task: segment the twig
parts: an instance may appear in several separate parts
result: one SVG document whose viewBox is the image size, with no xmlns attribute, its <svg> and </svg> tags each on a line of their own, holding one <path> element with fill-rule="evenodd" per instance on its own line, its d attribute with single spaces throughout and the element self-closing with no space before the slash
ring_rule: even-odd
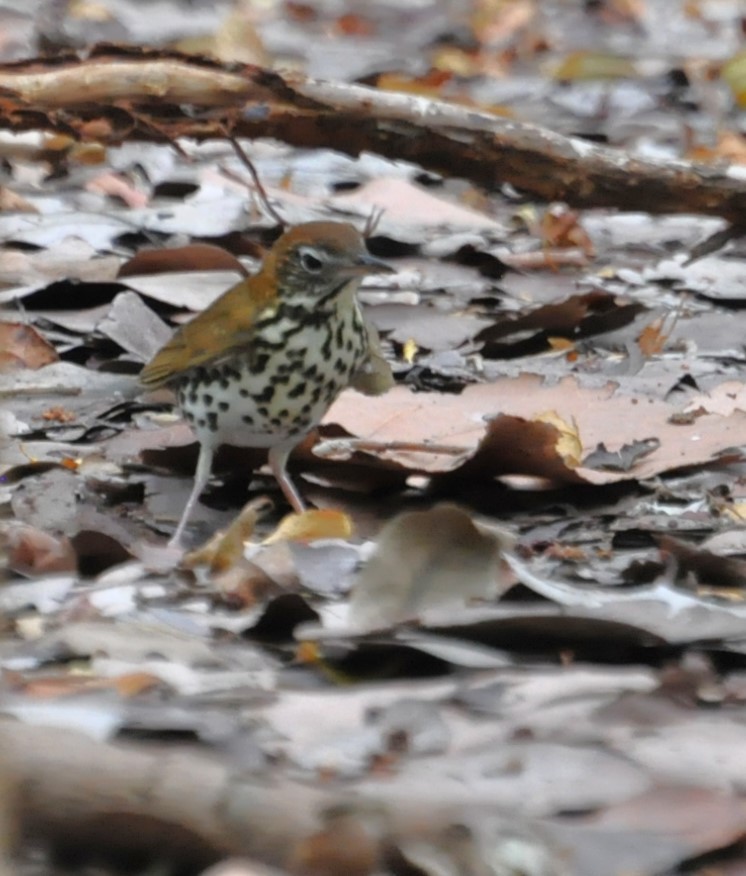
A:
<svg viewBox="0 0 746 876">
<path fill-rule="evenodd" d="M 325 439 L 313 448 L 314 455 L 323 457 L 332 455 L 339 452 L 351 453 L 356 452 L 381 453 L 391 452 L 400 453 L 419 453 L 440 454 L 452 456 L 459 456 L 473 452 L 473 448 L 459 446 L 417 442 L 394 441 L 386 442 L 352 438 Z"/>
<path fill-rule="evenodd" d="M 385 208 L 374 207 L 367 219 L 363 231 L 363 235 L 366 239 L 373 235 L 379 224 L 385 212 Z"/>
<path fill-rule="evenodd" d="M 237 156 L 249 173 L 260 199 L 266 210 L 269 214 L 281 227 L 285 228 L 288 223 L 271 204 L 269 197 L 261 181 L 257 171 L 254 165 L 236 138 L 230 135 L 226 131 L 226 137 L 231 144 Z M 240 180 L 245 183 L 246 180 Z"/>
</svg>

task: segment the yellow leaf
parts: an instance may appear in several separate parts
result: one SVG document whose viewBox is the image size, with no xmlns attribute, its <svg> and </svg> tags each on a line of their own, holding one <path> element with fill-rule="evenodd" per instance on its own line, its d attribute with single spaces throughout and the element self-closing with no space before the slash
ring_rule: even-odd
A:
<svg viewBox="0 0 746 876">
<path fill-rule="evenodd" d="M 739 107 L 743 108 L 746 107 L 746 51 L 742 51 L 724 64 L 721 70 L 721 77 L 726 83 L 732 92 Z"/>
<path fill-rule="evenodd" d="M 264 540 L 263 544 L 272 544 L 283 541 L 294 541 L 307 542 L 315 540 L 331 538 L 350 538 L 353 532 L 352 520 L 342 512 L 331 509 L 305 511 L 301 514 L 291 513 L 283 518 L 274 532 Z"/>
<path fill-rule="evenodd" d="M 250 538 L 260 517 L 272 506 L 267 499 L 259 499 L 248 502 L 225 531 L 219 531 L 203 546 L 186 554 L 182 560 L 182 566 L 189 569 L 204 565 L 208 565 L 213 573 L 221 573 L 233 567 L 243 559 L 244 542 Z"/>
<path fill-rule="evenodd" d="M 574 349 L 574 342 L 568 338 L 551 336 L 547 338 L 547 342 L 552 350 L 559 351 L 566 351 Z"/>
<path fill-rule="evenodd" d="M 402 353 L 404 361 L 411 365 L 418 351 L 418 344 L 411 338 L 404 343 Z"/>
<path fill-rule="evenodd" d="M 625 58 L 609 54 L 584 51 L 578 51 L 567 56 L 552 73 L 556 80 L 587 80 L 633 78 L 639 74 L 633 62 Z"/>
<path fill-rule="evenodd" d="M 69 5 L 67 9 L 67 14 L 72 18 L 95 22 L 105 22 L 113 20 L 114 17 L 110 9 L 108 9 L 105 3 L 92 0 L 74 0 Z"/>
<path fill-rule="evenodd" d="M 746 501 L 741 500 L 731 503 L 724 506 L 721 511 L 724 516 L 740 522 L 746 521 Z"/>
<path fill-rule="evenodd" d="M 534 417 L 534 421 L 547 423 L 555 427 L 559 433 L 555 448 L 567 466 L 573 468 L 579 466 L 582 458 L 582 444 L 579 434 L 577 424 L 574 419 L 569 423 L 563 419 L 556 411 L 546 411 Z"/>
</svg>

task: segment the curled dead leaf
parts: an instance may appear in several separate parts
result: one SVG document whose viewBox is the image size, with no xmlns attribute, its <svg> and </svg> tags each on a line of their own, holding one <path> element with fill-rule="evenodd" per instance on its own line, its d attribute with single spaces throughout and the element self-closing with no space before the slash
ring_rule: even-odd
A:
<svg viewBox="0 0 746 876">
<path fill-rule="evenodd" d="M 582 458 L 582 444 L 577 425 L 573 417 L 569 423 L 561 417 L 556 411 L 548 411 L 537 415 L 535 421 L 552 425 L 557 431 L 558 435 L 555 445 L 555 449 L 568 467 L 572 469 L 579 466 Z"/>
<path fill-rule="evenodd" d="M 324 509 L 318 510 L 312 509 L 299 514 L 293 513 L 286 515 L 275 530 L 262 542 L 267 545 L 285 541 L 293 541 L 308 542 L 316 540 L 333 538 L 344 539 L 350 538 L 353 533 L 353 525 L 351 519 L 345 513 L 331 509 Z"/>
<path fill-rule="evenodd" d="M 272 505 L 265 497 L 248 502 L 227 530 L 218 532 L 203 546 L 186 554 L 182 561 L 183 568 L 193 568 L 203 565 L 209 566 L 212 573 L 223 573 L 235 566 L 243 559 L 244 544 L 253 534 L 258 520 Z"/>
<path fill-rule="evenodd" d="M 10 370 L 25 368 L 36 370 L 59 359 L 53 346 L 32 326 L 15 322 L 0 322 L 0 372 Z"/>
<path fill-rule="evenodd" d="M 77 571 L 78 563 L 76 553 L 68 538 L 64 537 L 57 538 L 30 525 L 24 525 L 11 529 L 6 538 L 7 563 L 10 568 L 27 575 L 32 574 L 44 574 Z"/>
<path fill-rule="evenodd" d="M 441 609 L 463 606 L 472 600 L 495 598 L 500 588 L 500 559 L 501 539 L 493 533 L 479 529 L 467 513 L 453 505 L 443 504 L 429 510 L 403 513 L 394 518 L 381 531 L 375 552 L 358 577 L 350 602 L 350 619 L 355 626 L 374 627 L 413 618 L 426 609 Z"/>
</svg>

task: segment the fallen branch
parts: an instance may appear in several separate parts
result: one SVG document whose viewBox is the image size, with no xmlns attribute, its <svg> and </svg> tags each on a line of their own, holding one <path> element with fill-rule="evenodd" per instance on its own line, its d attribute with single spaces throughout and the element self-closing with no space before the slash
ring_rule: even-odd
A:
<svg viewBox="0 0 746 876">
<path fill-rule="evenodd" d="M 297 873 L 331 876 L 362 876 L 387 869 L 383 866 L 392 851 L 401 861 L 410 844 L 446 842 L 440 853 L 458 856 L 470 839 L 454 844 L 447 841 L 455 826 L 486 818 L 503 832 L 508 841 L 513 835 L 531 837 L 530 843 L 543 850 L 547 838 L 536 834 L 530 822 L 499 813 L 494 806 L 483 807 L 410 797 L 384 785 L 376 796 L 355 795 L 329 782 L 326 791 L 284 778 L 244 775 L 229 758 L 194 747 L 98 742 L 79 732 L 55 727 L 35 726 L 0 718 L 0 782 L 4 764 L 12 764 L 13 793 L 4 787 L 5 800 L 11 799 L 20 837 L 36 844 L 49 844 L 61 854 L 75 855 L 78 862 L 102 859 L 110 864 L 136 861 L 141 872 L 154 862 L 168 863 L 191 874 L 226 856 L 244 856 Z M 476 837 L 472 856 L 482 854 Z M 490 848 L 491 861 L 501 854 Z M 4 861 L 0 845 L 0 873 Z"/>
<path fill-rule="evenodd" d="M 318 828 L 322 795 L 302 786 L 288 786 L 240 778 L 218 759 L 187 749 L 158 746 L 128 746 L 96 742 L 79 732 L 0 721 L 0 749 L 6 762 L 12 764 L 18 783 L 15 810 L 22 836 L 66 848 L 72 843 L 92 854 L 133 853 L 178 859 L 185 855 L 206 864 L 227 854 L 244 854 L 272 863 L 283 863 L 296 844 Z"/>
<path fill-rule="evenodd" d="M 273 137 L 297 146 L 332 148 L 355 156 L 366 149 L 391 158 L 411 161 L 441 174 L 464 177 L 489 188 L 507 183 L 548 201 L 559 200 L 579 207 L 612 207 L 656 213 L 698 213 L 721 216 L 736 224 L 746 223 L 746 178 L 734 168 L 699 167 L 683 161 L 642 160 L 612 149 L 463 106 L 360 86 L 318 81 L 294 73 L 286 76 L 250 65 L 228 65 L 169 52 L 99 46 L 83 60 L 76 57 L 35 60 L 0 66 L 0 128 L 15 130 L 41 129 L 66 132 L 76 138 L 112 143 L 135 139 L 168 142 L 178 138 Z"/>
</svg>

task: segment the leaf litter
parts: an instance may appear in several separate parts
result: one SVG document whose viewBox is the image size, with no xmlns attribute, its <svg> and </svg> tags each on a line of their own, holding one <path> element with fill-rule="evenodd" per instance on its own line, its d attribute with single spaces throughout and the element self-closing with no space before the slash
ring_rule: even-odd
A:
<svg viewBox="0 0 746 876">
<path fill-rule="evenodd" d="M 319 509 L 288 522 L 259 454 L 225 453 L 195 518 L 194 548 L 220 529 L 225 535 L 186 562 L 163 547 L 187 496 L 196 453 L 189 429 L 173 417 L 169 395 L 135 398 L 135 373 L 173 329 L 255 267 L 278 230 L 227 143 L 127 143 L 90 152 L 2 133 L 0 399 L 0 528 L 3 550 L 0 710 L 20 724 L 75 728 L 100 741 L 145 738 L 210 750 L 213 756 L 273 780 L 299 778 L 387 806 L 437 798 L 452 811 L 445 823 L 421 808 L 420 831 L 395 836 L 401 861 L 427 872 L 463 872 L 463 860 L 495 860 L 525 874 L 672 873 L 743 864 L 744 507 L 746 408 L 743 375 L 743 245 L 737 238 L 697 259 L 693 250 L 723 229 L 723 221 L 699 216 L 660 217 L 540 204 L 511 189 L 485 191 L 404 162 L 257 142 L 245 144 L 275 208 L 291 223 L 322 217 L 365 223 L 374 208 L 384 209 L 368 246 L 397 271 L 360 294 L 399 385 L 380 397 L 346 391 L 294 457 L 295 475 Z M 475 5 L 457 21 L 443 3 L 404 12 L 376 2 L 363 15 L 339 15 L 322 4 L 288 4 L 240 19 L 266 54 L 340 81 L 359 78 L 460 100 L 606 141 L 639 155 L 659 151 L 676 158 L 682 146 L 668 133 L 682 106 L 696 116 L 695 137 L 716 125 L 701 89 L 739 87 L 730 65 L 717 83 L 716 63 L 736 56 L 736 19 L 650 0 L 590 10 L 527 2 Z M 10 48 L 44 39 L 67 48 L 111 36 L 156 44 L 181 38 L 182 4 L 168 0 L 151 19 L 119 0 L 102 18 L 84 3 L 63 29 L 9 17 Z M 279 863 L 316 861 L 320 844 L 355 827 L 335 821 Z M 232 53 L 217 3 L 189 24 L 213 32 L 213 51 Z M 708 76 L 663 45 L 663 31 L 712 60 Z M 662 78 L 646 77 L 617 52 L 619 42 L 655 58 Z M 736 127 L 731 105 L 717 122 Z"/>
</svg>

